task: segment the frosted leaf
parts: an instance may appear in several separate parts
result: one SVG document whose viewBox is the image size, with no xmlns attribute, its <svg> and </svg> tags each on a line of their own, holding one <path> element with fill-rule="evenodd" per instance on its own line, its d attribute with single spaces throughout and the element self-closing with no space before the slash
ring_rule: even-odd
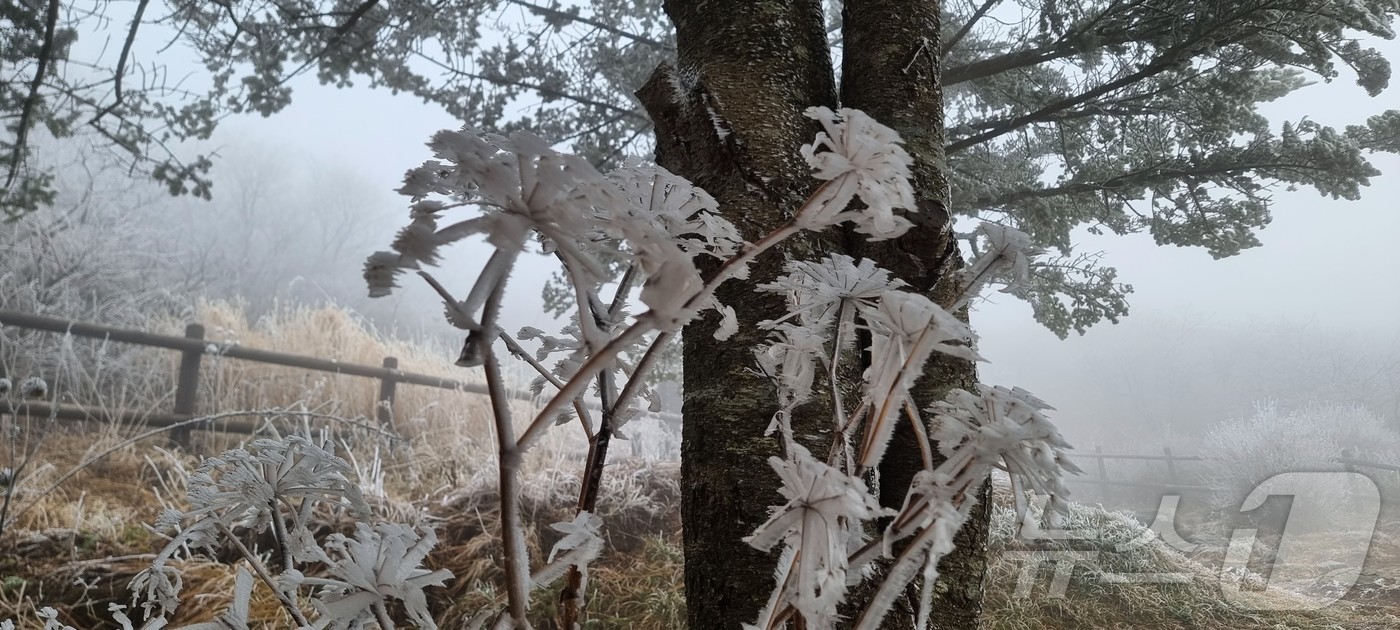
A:
<svg viewBox="0 0 1400 630">
<path fill-rule="evenodd" d="M 448 183 L 447 175 L 451 172 L 448 166 L 438 161 L 432 160 L 406 172 L 403 185 L 396 191 L 417 200 L 432 194 L 450 194 L 455 191 Z"/>
<path fill-rule="evenodd" d="M 864 399 L 862 405 L 867 411 L 858 460 L 860 471 L 874 467 L 882 459 L 889 440 L 911 401 L 910 389 L 934 351 L 970 360 L 981 359 L 970 346 L 975 336 L 968 326 L 925 297 L 913 293 L 891 292 L 884 295 L 877 305 L 860 304 L 859 309 L 870 330 L 870 364 L 864 374 Z"/>
<path fill-rule="evenodd" d="M 726 341 L 738 331 L 739 325 L 736 314 L 732 306 L 725 305 L 719 308 L 722 317 L 720 325 L 714 334 L 715 339 L 721 341 Z"/>
<path fill-rule="evenodd" d="M 43 630 L 76 630 L 76 629 L 58 621 L 58 614 L 56 610 L 51 607 L 44 607 L 36 612 L 36 616 L 44 621 Z"/>
<path fill-rule="evenodd" d="M 364 266 L 363 275 L 369 290 L 369 298 L 390 296 L 392 289 L 400 287 L 396 281 L 396 277 L 404 268 L 413 266 L 404 262 L 401 255 L 393 252 L 379 251 L 370 255 Z"/>
<path fill-rule="evenodd" d="M 554 523 L 549 527 L 565 535 L 552 548 L 546 562 L 546 566 L 542 567 L 531 576 L 532 583 L 537 587 L 546 585 L 563 576 L 570 566 L 577 566 L 586 582 L 588 564 L 599 556 L 604 546 L 604 541 L 600 534 L 602 519 L 595 514 L 583 510 L 576 515 L 573 521 Z"/>
<path fill-rule="evenodd" d="M 791 459 L 772 457 L 768 461 L 782 480 L 780 492 L 788 501 L 786 505 L 774 507 L 770 518 L 744 540 L 755 548 L 765 552 L 781 541 L 798 551 L 790 557 L 791 566 L 781 598 L 800 612 L 811 628 L 828 628 L 836 620 L 837 608 L 847 589 L 848 546 L 853 536 L 858 536 L 863 522 L 886 514 L 861 480 L 817 460 L 800 444 L 789 445 Z"/>
<path fill-rule="evenodd" d="M 409 527 L 392 523 L 382 523 L 372 528 L 364 523 L 357 523 L 354 539 L 334 534 L 326 546 L 331 557 L 325 570 L 336 579 L 328 580 L 330 588 L 323 589 L 312 605 L 329 621 L 329 628 L 359 627 L 358 623 L 373 620 L 374 607 L 386 605 L 391 599 L 400 600 L 410 620 L 419 628 L 435 630 L 437 626 L 429 613 L 424 587 L 441 586 L 453 575 L 447 570 L 430 571 L 420 566 L 436 542 L 435 532 L 427 528 L 421 536 Z"/>
<path fill-rule="evenodd" d="M 956 310 L 978 295 L 984 286 L 992 282 L 996 276 L 1010 271 L 1009 282 L 1000 292 L 1010 293 L 1027 286 L 1029 281 L 1030 260 L 1045 253 L 1044 249 L 1036 246 L 1028 234 L 1014 228 L 984 221 L 978 227 L 976 232 L 969 236 L 974 242 L 979 234 L 987 242 L 982 251 L 961 274 L 964 287 L 959 298 L 950 310 Z"/>
<path fill-rule="evenodd" d="M 0 378 L 0 397 L 6 396 L 10 393 L 12 386 L 12 382 L 7 378 Z"/>
<path fill-rule="evenodd" d="M 916 207 L 913 190 L 909 182 L 912 159 L 900 145 L 901 141 L 897 133 L 858 110 L 843 108 L 835 112 L 825 107 L 812 107 L 805 111 L 806 116 L 820 121 L 824 129 L 811 144 L 801 146 L 801 154 L 815 171 L 812 176 L 828 181 L 817 195 L 818 206 L 812 210 L 800 213 L 796 220 L 801 228 L 819 230 L 849 219 L 856 222 L 856 231 L 870 235 L 872 240 L 894 238 L 904 233 L 913 223 L 893 213 L 896 208 L 913 211 Z M 865 205 L 858 211 L 844 211 L 857 195 Z"/>
<path fill-rule="evenodd" d="M 934 404 L 928 410 L 932 415 L 930 436 L 939 443 L 940 451 L 946 455 L 973 460 L 983 466 L 1000 466 L 1010 475 L 1018 520 L 1023 523 L 1030 507 L 1025 499 L 1025 491 L 1051 495 L 1053 505 L 1059 506 L 1069 492 L 1063 481 L 1064 475 L 1083 472 L 1069 460 L 1066 453 L 1071 447 L 1043 412 L 1052 409 L 1045 403 L 1022 389 L 983 385 L 980 396 L 960 389 L 952 391 L 945 400 Z"/>
<path fill-rule="evenodd" d="M 254 440 L 247 450 L 234 449 L 204 461 L 188 481 L 188 498 L 195 513 L 251 514 L 263 519 L 271 517 L 274 497 L 284 501 L 299 499 L 337 503 L 343 500 L 359 515 L 368 515 L 369 510 L 362 497 L 351 466 L 344 460 L 298 436 L 288 436 L 277 440 L 269 439 Z"/>
<path fill-rule="evenodd" d="M 236 575 L 231 601 L 227 610 L 214 621 L 206 622 L 183 626 L 178 630 L 249 630 L 249 607 L 254 584 L 252 575 L 246 568 L 240 567 Z"/>
<path fill-rule="evenodd" d="M 653 225 L 671 238 L 686 252 L 693 255 L 703 253 L 722 259 L 731 256 L 743 242 L 733 224 L 716 214 L 719 205 L 713 197 L 684 178 L 674 174 L 659 165 L 644 163 L 638 158 L 627 158 L 622 167 L 610 173 L 609 177 L 623 192 L 630 204 L 619 208 L 606 208 L 610 221 L 625 220 L 619 213 L 624 213 Z"/>
<path fill-rule="evenodd" d="M 278 519 L 286 525 L 287 541 L 294 560 L 320 562 L 326 559 L 302 519 L 317 502 L 348 507 L 357 517 L 366 518 L 370 511 L 353 479 L 353 470 L 346 461 L 296 435 L 277 439 L 258 439 L 246 449 L 233 449 L 205 460 L 186 480 L 189 511 L 182 515 L 170 509 L 162 513 L 157 524 L 177 528 L 188 518 L 189 524 L 176 532 L 169 543 L 156 555 L 151 567 L 137 576 L 130 586 L 149 616 L 156 607 L 169 614 L 178 603 L 180 575 L 165 563 L 186 548 L 213 548 L 220 537 L 220 530 L 246 526 L 261 532 Z"/>
<path fill-rule="evenodd" d="M 639 295 L 639 300 L 651 309 L 656 319 L 656 324 L 661 330 L 677 332 L 696 313 L 694 308 L 685 308 L 690 299 L 697 295 L 703 286 L 703 282 L 690 259 L 681 254 L 676 256 L 660 248 L 652 252 L 639 252 L 636 258 L 648 275 Z"/>
<path fill-rule="evenodd" d="M 129 585 L 134 600 L 139 603 L 147 618 L 162 617 L 175 611 L 179 604 L 179 596 L 183 583 L 182 578 L 177 570 L 165 564 L 159 557 L 156 563 L 136 575 Z"/>
<path fill-rule="evenodd" d="M 180 525 L 185 515 L 179 510 L 168 508 L 164 508 L 155 521 L 154 526 L 156 530 L 164 531 L 174 529 Z"/>
<path fill-rule="evenodd" d="M 120 604 L 113 602 L 108 604 L 108 611 L 113 620 L 121 627 L 121 630 L 138 630 L 138 628 L 125 613 L 126 607 Z M 139 630 L 161 630 L 167 626 L 167 620 L 158 618 L 148 621 L 139 627 Z M 188 630 L 198 626 L 184 626 L 179 630 Z M 3 624 L 0 624 L 0 630 L 4 630 Z M 222 628 L 217 628 L 213 630 L 225 630 Z"/>
<path fill-rule="evenodd" d="M 777 383 L 780 405 L 785 408 L 791 408 L 810 399 L 816 371 L 816 364 L 824 351 L 825 338 L 808 328 L 783 323 L 770 337 L 768 342 L 755 349 L 755 357 L 760 370 Z"/>
<path fill-rule="evenodd" d="M 457 328 L 465 330 L 471 330 L 477 325 L 470 318 L 466 312 L 464 303 L 458 302 L 448 302 L 444 301 L 444 315 L 449 324 Z"/>
</svg>

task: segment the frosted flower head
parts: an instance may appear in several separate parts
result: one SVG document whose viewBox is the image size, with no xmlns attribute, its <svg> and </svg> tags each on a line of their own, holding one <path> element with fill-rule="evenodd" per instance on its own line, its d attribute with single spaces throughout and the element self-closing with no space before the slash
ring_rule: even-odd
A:
<svg viewBox="0 0 1400 630">
<path fill-rule="evenodd" d="M 315 608 L 338 627 L 352 627 L 357 621 L 373 621 L 373 608 L 393 599 L 401 601 L 408 617 L 419 628 L 436 630 L 423 589 L 429 586 L 441 586 L 453 575 L 447 570 L 430 571 L 420 566 L 437 541 L 433 531 L 427 528 L 421 536 L 409 527 L 393 523 L 382 523 L 372 528 L 365 523 L 357 523 L 354 539 L 334 533 L 326 545 L 331 556 L 326 568 L 336 583 L 314 602 Z"/>
<path fill-rule="evenodd" d="M 608 177 L 623 193 L 629 203 L 624 206 L 599 208 L 602 220 L 609 224 L 628 219 L 641 219 L 665 233 L 691 255 L 703 253 L 722 259 L 732 255 L 743 242 L 736 228 L 717 214 L 718 202 L 704 190 L 658 165 L 645 163 L 633 156 L 627 159 L 622 167 L 610 173 Z"/>
<path fill-rule="evenodd" d="M 944 454 L 963 453 L 982 466 L 998 466 L 1010 475 L 1018 519 L 1024 529 L 1030 522 L 1027 518 L 1029 508 L 1025 498 L 1026 491 L 1050 495 L 1053 507 L 1063 506 L 1062 499 L 1070 494 L 1063 481 L 1065 474 L 1077 474 L 1083 472 L 1065 456 L 1070 447 L 1044 412 L 1053 409 L 1043 401 L 1022 389 L 982 385 L 980 395 L 959 389 L 952 391 L 946 399 L 931 406 L 928 410 L 932 415 L 930 435 Z"/>
<path fill-rule="evenodd" d="M 20 382 L 19 393 L 22 398 L 31 399 L 40 399 L 46 397 L 48 393 L 48 386 L 45 380 L 40 377 L 29 377 Z"/>
<path fill-rule="evenodd" d="M 823 328 L 830 324 L 840 303 L 844 300 L 872 302 L 888 292 L 908 286 L 869 259 L 863 259 L 857 263 L 852 257 L 833 253 L 818 261 L 788 261 L 785 266 L 785 273 L 772 281 L 758 286 L 760 291 L 785 294 L 788 298 L 789 314 L 777 320 L 762 322 L 761 326 L 771 328 L 794 316 L 800 316 L 804 325 Z"/>
<path fill-rule="evenodd" d="M 788 501 L 786 505 L 773 508 L 771 517 L 744 540 L 756 549 L 767 551 L 781 541 L 799 553 L 783 555 L 783 565 L 778 571 L 787 573 L 788 585 L 781 588 L 782 596 L 803 615 L 810 627 L 825 628 L 836 619 L 837 608 L 847 589 L 848 550 L 853 539 L 859 537 L 863 522 L 888 514 L 862 480 L 816 459 L 802 445 L 792 444 L 791 459 L 772 457 L 768 460 L 782 481 L 780 492 Z"/>
<path fill-rule="evenodd" d="M 1010 293 L 1029 285 L 1031 260 L 1044 254 L 1046 250 L 1036 245 L 1028 234 L 1012 227 L 990 222 L 982 222 L 974 233 L 961 236 L 973 244 L 975 250 L 979 240 L 985 243 L 981 251 L 962 273 L 963 291 L 953 308 L 955 310 L 977 296 L 980 291 L 997 277 L 1006 275 L 1009 269 L 1009 278 L 1001 292 Z"/>
<path fill-rule="evenodd" d="M 913 223 L 893 213 L 896 208 L 913 211 L 916 207 L 913 190 L 910 182 L 912 159 L 900 145 L 901 141 L 897 133 L 858 110 L 843 108 L 834 112 L 827 107 L 811 107 L 804 114 L 821 122 L 824 131 L 818 133 L 814 142 L 801 148 L 801 154 L 815 171 L 812 176 L 827 181 L 819 198 L 819 207 L 799 214 L 797 220 L 800 226 L 809 229 L 821 229 L 848 219 L 855 222 L 857 231 L 870 235 L 872 240 L 894 238 L 904 233 Z M 845 212 L 852 199 L 858 196 L 866 207 L 858 211 Z"/>
<path fill-rule="evenodd" d="M 781 404 L 785 407 L 793 407 L 810 399 L 816 372 L 817 361 L 824 353 L 825 337 L 806 327 L 782 323 L 766 343 L 755 349 L 754 354 L 760 371 L 776 383 Z"/>
</svg>

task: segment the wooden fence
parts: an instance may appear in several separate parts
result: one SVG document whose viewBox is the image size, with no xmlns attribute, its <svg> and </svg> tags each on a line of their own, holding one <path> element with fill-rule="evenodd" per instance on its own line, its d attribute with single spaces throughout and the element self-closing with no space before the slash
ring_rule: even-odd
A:
<svg viewBox="0 0 1400 630">
<path fill-rule="evenodd" d="M 1163 448 L 1162 455 L 1116 454 L 1104 454 L 1101 447 L 1096 446 L 1093 453 L 1079 452 L 1072 453 L 1072 459 L 1081 460 L 1095 460 L 1093 466 L 1084 466 L 1086 475 L 1069 477 L 1071 482 L 1098 486 L 1100 495 L 1106 495 L 1109 487 L 1131 487 L 1166 492 L 1186 492 L 1205 491 L 1205 487 L 1182 482 L 1186 477 L 1179 464 L 1207 461 L 1206 457 L 1174 455 L 1170 448 Z M 1107 464 L 1108 460 L 1130 460 L 1156 462 L 1163 462 L 1165 477 L 1159 482 L 1123 480 L 1110 477 Z"/>
<path fill-rule="evenodd" d="M 487 395 L 486 385 L 465 382 L 399 370 L 396 357 L 385 357 L 380 366 L 367 366 L 238 346 L 215 344 L 205 340 L 205 328 L 199 324 L 189 324 L 183 337 L 157 334 L 65 320 L 0 309 L 0 326 L 9 326 L 173 350 L 181 353 L 173 411 L 167 414 L 152 414 L 121 410 L 99 410 L 87 406 L 36 401 L 11 401 L 8 407 L 0 400 L 0 413 L 23 406 L 28 415 L 43 415 L 72 420 L 98 419 L 113 421 L 139 421 L 153 427 L 178 425 L 195 417 L 202 359 L 207 354 L 267 364 L 378 379 L 379 389 L 375 415 L 381 425 L 392 430 L 392 408 L 398 383 Z M 260 424 L 255 422 L 221 424 L 220 431 L 252 433 Z M 190 426 L 186 425 L 175 429 L 171 435 L 177 443 L 188 446 Z M 510 395 L 519 400 L 533 400 L 531 393 L 516 391 Z M 661 414 L 664 419 L 679 418 L 673 414 Z"/>
<path fill-rule="evenodd" d="M 1208 487 L 1184 482 L 1191 479 L 1191 475 L 1182 469 L 1182 464 L 1191 465 L 1212 461 L 1211 458 L 1173 454 L 1171 448 L 1163 448 L 1161 455 L 1126 454 L 1104 454 L 1101 447 L 1096 446 L 1093 453 L 1073 451 L 1071 458 L 1079 461 L 1094 460 L 1093 464 L 1084 467 L 1086 475 L 1071 476 L 1067 479 L 1070 483 L 1097 486 L 1100 499 L 1107 498 L 1111 487 L 1125 487 L 1145 489 L 1165 493 L 1184 494 L 1207 491 Z M 1164 475 L 1161 481 L 1149 481 L 1116 479 L 1110 476 L 1107 462 L 1111 460 L 1162 462 Z M 1339 457 L 1333 458 L 1332 463 L 1341 463 L 1345 470 L 1352 472 L 1376 471 L 1400 475 L 1400 466 L 1355 458 L 1351 449 L 1344 449 Z"/>
</svg>

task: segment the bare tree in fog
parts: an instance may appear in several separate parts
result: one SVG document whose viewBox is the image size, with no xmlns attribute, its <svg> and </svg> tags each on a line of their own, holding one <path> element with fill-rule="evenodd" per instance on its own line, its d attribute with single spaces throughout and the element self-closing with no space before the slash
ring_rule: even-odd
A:
<svg viewBox="0 0 1400 630">
<path fill-rule="evenodd" d="M 244 300 L 254 313 L 267 310 L 277 303 L 364 302 L 355 267 L 365 251 L 375 245 L 366 227 L 393 217 L 377 201 L 390 197 L 368 185 L 354 170 L 323 160 L 315 160 L 266 145 L 251 144 L 229 149 L 212 175 L 221 193 L 210 202 L 181 201 L 164 214 L 171 223 L 170 236 L 188 284 L 201 287 L 201 293 L 213 297 Z"/>
</svg>

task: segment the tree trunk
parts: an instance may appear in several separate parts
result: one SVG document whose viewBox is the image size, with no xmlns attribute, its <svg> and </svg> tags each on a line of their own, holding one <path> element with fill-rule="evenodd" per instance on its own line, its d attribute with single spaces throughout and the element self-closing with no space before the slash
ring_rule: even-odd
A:
<svg viewBox="0 0 1400 630">
<path fill-rule="evenodd" d="M 773 385 L 755 373 L 752 352 L 767 336 L 755 324 L 786 312 L 782 296 L 753 293 L 753 288 L 780 273 L 784 256 L 811 260 L 831 250 L 872 257 L 920 289 L 948 288 L 938 280 L 960 268 L 946 213 L 947 186 L 942 164 L 941 94 L 936 83 L 937 3 L 915 0 L 868 3 L 846 0 L 876 11 L 847 11 L 845 98 L 902 134 L 917 161 L 916 182 L 922 211 L 911 235 L 878 249 L 836 233 L 794 241 L 754 263 L 750 279 L 728 282 L 716 296 L 737 311 L 740 331 L 724 343 L 712 339 L 719 319 L 711 314 L 685 329 L 682 465 L 685 579 L 690 628 L 730 630 L 753 621 L 774 587 L 775 557 L 755 550 L 741 541 L 768 517 L 768 506 L 778 503 L 777 481 L 766 460 L 781 451 L 778 438 L 763 435 L 777 409 Z M 835 106 L 836 95 L 821 0 L 668 0 L 664 7 L 677 28 L 678 68 L 660 67 L 638 94 L 656 126 L 657 162 L 709 191 L 746 238 L 753 241 L 786 220 L 817 185 L 797 148 L 811 141 L 818 127 L 801 113 L 813 105 Z M 985 518 L 975 518 L 961 541 L 967 548 L 944 561 L 938 627 L 976 628 L 984 567 Z M 882 499 L 897 503 L 920 461 L 911 435 L 896 435 L 905 446 L 891 448 L 891 464 L 882 470 Z M 945 361 L 930 364 L 929 376 L 919 382 L 921 407 L 953 387 L 968 387 L 976 376 L 968 364 Z M 829 445 L 829 414 L 818 405 L 806 405 L 793 418 L 795 434 L 817 453 Z M 890 627 L 911 627 L 909 615 L 894 615 Z M 912 56 L 925 64 L 916 71 L 901 72 Z M 887 67 L 889 59 L 903 56 L 896 67 Z M 918 24 L 900 23 L 918 14 Z M 873 73 L 855 80 L 851 73 Z"/>
<path fill-rule="evenodd" d="M 918 212 L 906 215 L 916 226 L 900 238 L 874 242 L 854 240 L 851 256 L 868 258 L 947 308 L 960 290 L 955 276 L 963 267 L 948 209 L 950 191 L 945 168 L 939 3 L 917 0 L 847 0 L 843 12 L 842 105 L 863 111 L 898 132 L 914 162 L 912 172 Z M 986 566 L 986 547 L 990 521 L 990 483 L 979 492 L 979 504 L 956 537 L 958 549 L 941 560 L 930 628 L 956 630 L 976 628 L 980 617 Z M 923 465 L 915 434 L 907 423 L 899 425 L 880 468 L 880 498 L 883 506 L 900 508 L 910 482 Z M 920 410 L 941 399 L 953 388 L 975 389 L 977 380 L 975 363 L 935 353 L 911 392 Z M 957 314 L 966 321 L 967 310 Z"/>
<path fill-rule="evenodd" d="M 812 122 L 801 114 L 808 105 L 835 105 L 835 88 L 819 0 L 670 0 L 664 6 L 677 28 L 678 69 L 660 68 L 638 94 L 656 125 L 658 163 L 703 187 L 719 201 L 723 212 L 749 241 L 757 239 L 787 219 L 817 185 L 797 149 L 813 135 Z M 750 279 L 726 283 L 716 295 L 721 302 L 736 309 L 740 331 L 723 344 L 712 339 L 718 318 L 711 315 L 686 327 L 683 337 L 684 385 L 682 462 L 685 580 L 690 628 L 730 630 L 753 621 L 774 587 L 775 556 L 759 552 L 741 541 L 766 519 L 769 507 L 781 499 L 767 458 L 780 452 L 779 440 L 763 435 L 777 407 L 772 383 L 754 373 L 753 349 L 767 337 L 754 324 L 783 315 L 786 306 L 781 296 L 753 292 L 758 283 L 770 281 L 782 270 L 783 258 L 773 251 L 754 264 Z M 783 253 L 804 258 L 812 255 L 813 240 L 790 242 Z"/>
</svg>

